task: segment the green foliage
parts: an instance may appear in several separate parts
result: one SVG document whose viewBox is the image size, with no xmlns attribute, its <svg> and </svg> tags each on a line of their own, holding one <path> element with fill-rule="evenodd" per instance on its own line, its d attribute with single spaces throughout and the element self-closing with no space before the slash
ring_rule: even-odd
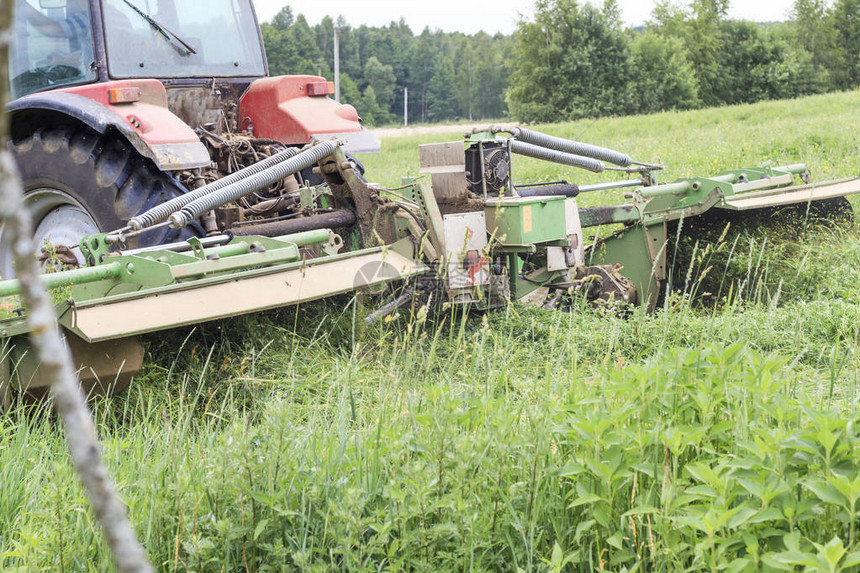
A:
<svg viewBox="0 0 860 573">
<path fill-rule="evenodd" d="M 457 110 L 456 78 L 453 63 L 449 57 L 441 56 L 436 63 L 434 72 L 428 84 L 427 93 L 429 102 L 427 118 L 431 121 L 439 121 L 456 116 Z"/>
<path fill-rule="evenodd" d="M 381 108 L 378 102 L 375 91 L 372 85 L 368 85 L 361 97 L 359 108 L 361 115 L 368 126 L 374 126 L 383 121 L 387 117 L 387 113 Z"/>
<path fill-rule="evenodd" d="M 289 6 L 284 6 L 273 18 L 270 24 L 274 28 L 279 31 L 284 32 L 286 31 L 294 24 L 295 20 L 292 10 Z"/>
<path fill-rule="evenodd" d="M 656 4 L 651 25 L 642 33 L 634 33 L 622 45 L 617 43 L 617 25 L 613 25 L 611 4 L 602 14 L 603 33 L 595 32 L 595 9 L 571 0 L 555 0 L 538 3 L 533 21 L 522 21 L 518 29 L 515 67 L 508 96 L 512 116 L 522 121 L 547 121 L 560 115 L 567 118 L 691 108 L 699 105 L 712 106 L 788 98 L 858 85 L 856 37 L 855 23 L 860 21 L 860 4 L 854 0 L 841 0 L 829 12 L 821 2 L 798 0 L 795 6 L 793 27 L 768 26 L 726 19 L 727 2 L 707 0 L 695 1 L 687 9 L 668 2 Z M 548 94 L 540 87 L 551 86 Z M 628 66 L 633 74 L 624 74 Z"/>
<path fill-rule="evenodd" d="M 540 0 L 533 15 L 525 15 L 513 36 L 451 33 L 426 29 L 416 36 L 402 19 L 385 27 L 351 27 L 345 19 L 326 17 L 315 26 L 286 6 L 262 29 L 272 74 L 320 73 L 332 79 L 335 25 L 339 30 L 341 72 L 352 80 L 358 90 L 343 98 L 357 107 L 361 116 L 376 125 L 396 122 L 403 116 L 405 88 L 409 93 L 407 109 L 409 122 L 511 118 L 522 121 L 550 121 L 719 106 L 793 97 L 854 88 L 860 84 L 860 0 L 836 0 L 831 7 L 822 0 L 795 0 L 790 22 L 761 24 L 728 19 L 725 0 L 698 0 L 686 6 L 667 1 L 655 4 L 651 22 L 642 29 L 622 31 L 621 16 L 616 0 L 606 0 L 601 9 L 575 0 Z M 367 93 L 370 85 L 376 102 Z"/>
<path fill-rule="evenodd" d="M 829 16 L 827 2 L 823 0 L 795 0 L 791 22 L 794 34 L 794 39 L 800 49 L 809 54 L 812 67 L 815 72 L 826 69 L 833 65 L 833 58 L 840 56 L 841 49 L 837 45 L 835 24 Z"/>
<path fill-rule="evenodd" d="M 367 83 L 367 88 L 371 90 L 374 95 L 374 98 L 379 107 L 376 111 L 377 121 L 383 123 L 390 120 L 388 110 L 391 109 L 395 94 L 396 77 L 391 66 L 382 64 L 376 57 L 370 57 L 367 61 L 364 72 L 364 78 Z M 367 99 L 367 90 L 364 95 Z"/>
<path fill-rule="evenodd" d="M 650 30 L 635 36 L 631 43 L 631 111 L 638 113 L 651 113 L 663 110 L 678 110 L 691 109 L 698 106 L 698 85 L 694 70 L 688 59 L 683 43 L 676 38 L 658 35 Z"/>
<path fill-rule="evenodd" d="M 473 37 L 472 41 L 459 48 L 459 52 L 454 61 L 460 65 L 455 65 L 457 76 L 455 84 L 447 88 L 457 94 L 463 117 L 470 120 L 488 118 L 499 118 L 504 116 L 506 111 L 504 95 L 507 76 L 504 50 L 508 39 L 501 36 L 492 37 L 480 31 Z"/>
<path fill-rule="evenodd" d="M 342 17 L 336 21 L 328 17 L 311 27 L 303 15 L 294 16 L 291 8 L 285 7 L 267 24 L 262 25 L 271 74 L 321 74 L 332 79 L 335 24 L 339 30 L 342 100 L 355 106 L 369 126 L 390 123 L 403 116 L 404 87 L 410 90 L 408 111 L 410 121 L 442 121 L 461 117 L 494 118 L 505 115 L 504 94 L 509 72 L 504 60 L 511 38 L 500 35 L 490 36 L 482 32 L 472 36 L 426 31 L 416 38 L 403 20 L 382 28 L 350 27 Z M 431 81 L 435 82 L 431 99 Z"/>
<path fill-rule="evenodd" d="M 263 37 L 266 48 L 271 75 L 300 74 L 317 74 L 318 66 L 321 61 L 321 53 L 314 39 L 313 33 L 304 16 L 300 15 L 285 29 L 293 14 L 287 13 L 290 9 L 286 8 L 272 21 L 276 23 L 262 25 Z"/>
<path fill-rule="evenodd" d="M 361 105 L 361 93 L 356 82 L 347 73 L 341 73 L 340 83 L 341 103 L 353 105 L 358 111 L 360 116 L 366 121 Z"/>
<path fill-rule="evenodd" d="M 148 336 L 147 366 L 125 395 L 92 403 L 107 461 L 151 559 L 163 571 L 539 571 L 656 570 L 854 571 L 860 564 L 860 435 L 857 423 L 860 394 L 860 226 L 784 230 L 691 244 L 693 255 L 675 271 L 677 288 L 652 316 L 635 310 L 622 317 L 582 305 L 567 313 L 517 305 L 489 314 L 402 314 L 374 327 L 364 327 L 362 307 L 349 297 Z M 856 93 L 840 93 L 795 100 L 541 126 L 547 133 L 595 142 L 666 163 L 665 180 L 748 165 L 806 162 L 818 181 L 860 173 Z M 0 566 L 15 571 L 91 571 L 105 568 L 110 559 L 73 472 L 51 404 L 17 404 L 0 422 Z M 394 186 L 417 162 L 417 143 L 450 140 L 451 133 L 385 139 L 382 154 L 362 156 L 368 177 Z M 594 182 L 597 176 L 519 158 L 514 170 L 522 181 L 569 179 L 578 183 Z M 608 204 L 622 198 L 609 193 L 582 195 L 582 205 Z"/>
<path fill-rule="evenodd" d="M 627 320 L 582 309 L 573 315 L 528 308 L 462 320 L 446 316 L 434 324 L 404 317 L 345 344 L 325 334 L 331 319 L 282 312 L 275 323 L 261 316 L 252 330 L 242 321 L 225 322 L 223 332 L 205 330 L 150 346 L 171 369 L 153 366 L 127 397 L 95 405 L 106 453 L 151 558 L 165 570 L 193 571 L 310 569 L 351 571 L 460 569 L 464 563 L 477 570 L 524 569 L 677 569 L 684 565 L 712 571 L 739 562 L 750 568 L 810 563 L 848 567 L 857 560 L 858 460 L 860 437 L 853 423 L 858 363 L 852 358 L 839 376 L 832 401 L 821 395 L 828 373 L 814 368 L 814 356 L 791 361 L 792 324 L 752 315 L 699 316 L 668 310 L 656 317 L 637 314 Z M 106 549 L 87 519 L 87 510 L 52 418 L 20 408 L 2 426 L 3 510 L 3 566 L 42 570 L 85 570 L 86 563 L 106 562 Z M 740 328 L 749 335 L 769 327 L 781 350 L 753 349 L 751 344 L 725 342 Z M 808 344 L 827 344 L 829 334 L 808 332 Z M 813 318 L 790 307 L 784 317 Z M 838 324 L 838 313 L 816 319 Z M 856 335 L 845 348 L 857 348 Z M 717 341 L 702 342 L 713 331 Z"/>
<path fill-rule="evenodd" d="M 514 70 L 511 76 L 508 102 L 513 116 L 524 121 L 546 121 L 625 113 L 628 109 L 628 92 L 627 77 L 629 65 L 626 39 L 615 20 L 589 4 L 579 5 L 573 0 L 541 0 L 536 4 L 535 22 L 521 21 L 515 34 L 516 44 Z"/>
<path fill-rule="evenodd" d="M 733 47 L 723 52 L 718 61 L 720 69 L 726 76 L 720 91 L 723 103 L 746 103 L 771 99 L 784 99 L 818 91 L 815 86 L 816 78 L 808 63 L 809 56 L 790 47 L 789 40 L 749 22 L 727 21 L 722 24 L 720 30 L 722 45 Z M 807 77 L 812 71 L 813 77 Z"/>
<path fill-rule="evenodd" d="M 841 46 L 843 84 L 839 86 L 845 88 L 857 86 L 860 82 L 860 0 L 836 0 L 832 10 L 834 25 L 839 46 Z"/>
</svg>

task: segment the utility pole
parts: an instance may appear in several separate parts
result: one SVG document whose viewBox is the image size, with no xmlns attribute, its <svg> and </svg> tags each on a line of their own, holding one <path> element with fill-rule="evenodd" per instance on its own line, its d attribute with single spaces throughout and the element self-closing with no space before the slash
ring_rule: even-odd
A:
<svg viewBox="0 0 860 573">
<path fill-rule="evenodd" d="M 408 88 L 404 87 L 404 126 L 408 126 Z"/>
<path fill-rule="evenodd" d="M 335 101 L 340 102 L 340 73 L 339 50 L 339 33 L 340 29 L 336 26 L 334 28 L 334 77 Z"/>
</svg>

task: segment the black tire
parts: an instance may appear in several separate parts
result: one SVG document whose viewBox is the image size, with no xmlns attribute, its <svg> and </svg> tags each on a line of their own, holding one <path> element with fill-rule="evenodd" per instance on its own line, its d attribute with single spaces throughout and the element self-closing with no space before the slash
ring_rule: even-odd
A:
<svg viewBox="0 0 860 573">
<path fill-rule="evenodd" d="M 159 170 L 152 161 L 143 157 L 129 144 L 116 134 L 101 134 L 86 126 L 55 126 L 41 129 L 24 139 L 12 142 L 12 147 L 23 182 L 26 202 L 33 206 L 34 196 L 55 190 L 53 203 L 66 202 L 71 208 L 83 208 L 101 233 L 123 228 L 128 219 L 164 201 L 182 194 L 185 190 L 175 179 Z M 128 248 L 156 245 L 183 239 L 192 234 L 197 234 L 195 229 L 181 231 L 163 227 L 129 240 Z M 47 214 L 31 206 L 34 213 L 34 230 Z M 52 200 L 40 203 L 44 210 L 51 208 Z"/>
</svg>

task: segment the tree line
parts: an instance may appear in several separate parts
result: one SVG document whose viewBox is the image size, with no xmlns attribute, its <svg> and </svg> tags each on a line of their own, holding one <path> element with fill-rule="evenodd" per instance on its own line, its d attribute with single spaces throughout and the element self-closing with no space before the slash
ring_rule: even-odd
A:
<svg viewBox="0 0 860 573">
<path fill-rule="evenodd" d="M 285 6 L 269 23 L 261 25 L 271 74 L 316 74 L 332 78 L 335 25 L 339 31 L 341 101 L 355 106 L 365 123 L 373 126 L 403 120 L 404 88 L 408 89 L 408 121 L 434 122 L 457 118 L 478 119 L 504 117 L 507 112 L 505 96 L 510 71 L 508 65 L 512 55 L 513 38 L 501 34 L 491 35 L 482 32 L 472 35 L 425 30 L 416 36 L 402 19 L 385 27 L 349 26 L 342 17 L 336 21 L 328 16 L 312 27 L 303 15 L 294 16 L 290 8 Z"/>
<path fill-rule="evenodd" d="M 600 7 L 574 0 L 538 0 L 532 17 L 520 21 L 513 35 L 448 33 L 426 29 L 416 35 L 402 19 L 385 27 L 351 26 L 342 18 L 327 17 L 312 27 L 303 15 L 295 16 L 287 5 L 262 29 L 272 74 L 319 74 L 332 79 L 335 26 L 340 44 L 341 101 L 354 105 L 368 125 L 403 122 L 405 87 L 408 91 L 407 115 L 410 122 L 504 118 L 535 122 L 699 108 L 787 98 L 853 88 L 860 85 L 860 0 L 796 0 L 789 21 L 760 24 L 727 18 L 729 0 L 693 0 L 684 6 L 669 0 L 659 0 L 647 25 L 632 29 L 623 26 L 617 0 L 605 0 Z"/>
</svg>

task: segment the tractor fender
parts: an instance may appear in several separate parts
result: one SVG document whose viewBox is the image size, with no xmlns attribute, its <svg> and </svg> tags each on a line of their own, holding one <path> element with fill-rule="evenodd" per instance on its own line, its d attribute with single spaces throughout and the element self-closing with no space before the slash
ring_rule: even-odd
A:
<svg viewBox="0 0 860 573">
<path fill-rule="evenodd" d="M 374 135 L 362 127 L 359 116 L 353 106 L 339 103 L 327 96 L 333 93 L 333 87 L 324 77 L 304 75 L 291 76 L 276 76 L 254 80 L 239 102 L 239 130 L 250 130 L 256 137 L 276 140 L 289 145 L 304 145 L 314 138 L 321 139 L 339 138 L 345 141 L 345 150 L 351 153 L 379 151 L 379 142 Z"/>
<path fill-rule="evenodd" d="M 25 138 L 44 126 L 68 123 L 82 123 L 102 134 L 112 130 L 120 133 L 139 154 L 152 160 L 162 171 L 182 170 L 208 166 L 211 161 L 206 147 L 190 127 L 168 109 L 166 89 L 158 80 L 127 80 L 102 83 L 34 94 L 14 101 L 9 105 L 12 137 L 16 141 Z"/>
</svg>

